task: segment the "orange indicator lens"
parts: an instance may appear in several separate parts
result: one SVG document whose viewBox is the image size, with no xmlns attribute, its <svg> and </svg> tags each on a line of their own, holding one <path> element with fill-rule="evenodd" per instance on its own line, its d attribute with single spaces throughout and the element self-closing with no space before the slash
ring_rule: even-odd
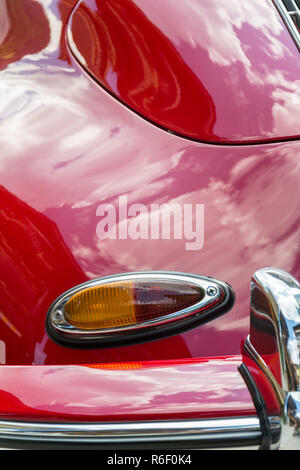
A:
<svg viewBox="0 0 300 470">
<path fill-rule="evenodd" d="M 67 302 L 64 307 L 64 316 L 68 323 L 77 328 L 86 330 L 97 329 L 95 330 L 123 327 L 153 320 L 157 320 L 161 317 L 175 313 L 192 306 L 201 301 L 204 296 L 204 290 L 195 284 L 161 280 L 157 282 L 149 280 L 145 281 L 141 280 L 131 281 L 111 282 L 93 287 L 89 287 L 73 295 Z"/>
</svg>

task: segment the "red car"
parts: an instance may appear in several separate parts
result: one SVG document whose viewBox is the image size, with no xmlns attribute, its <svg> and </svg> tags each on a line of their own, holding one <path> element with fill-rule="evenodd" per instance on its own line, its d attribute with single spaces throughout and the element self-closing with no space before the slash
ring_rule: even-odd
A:
<svg viewBox="0 0 300 470">
<path fill-rule="evenodd" d="M 0 112 L 1 124 L 0 147 L 0 446 L 15 448 L 183 449 L 220 448 L 300 449 L 300 252 L 300 112 L 300 0 L 0 0 Z"/>
</svg>

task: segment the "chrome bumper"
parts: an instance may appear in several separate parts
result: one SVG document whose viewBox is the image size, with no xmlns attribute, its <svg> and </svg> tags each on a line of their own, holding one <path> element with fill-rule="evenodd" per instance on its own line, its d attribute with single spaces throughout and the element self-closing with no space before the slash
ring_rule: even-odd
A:
<svg viewBox="0 0 300 470">
<path fill-rule="evenodd" d="M 213 419 L 143 422 L 78 424 L 37 423 L 10 421 L 0 421 L 0 443 L 18 447 L 62 447 L 74 444 L 76 448 L 94 445 L 98 448 L 109 449 L 142 449 L 149 448 L 188 449 L 238 447 L 259 447 L 262 437 L 260 422 L 257 416 Z M 280 423 L 275 419 L 270 421 L 270 425 L 273 432 L 278 434 Z"/>
</svg>

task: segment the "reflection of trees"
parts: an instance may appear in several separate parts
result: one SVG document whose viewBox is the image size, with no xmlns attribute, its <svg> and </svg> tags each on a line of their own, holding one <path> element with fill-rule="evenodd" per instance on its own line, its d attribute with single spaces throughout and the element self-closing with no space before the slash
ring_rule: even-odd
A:
<svg viewBox="0 0 300 470">
<path fill-rule="evenodd" d="M 55 223 L 20 200 L 0 185 L 0 198 L 1 202 L 0 211 L 0 286 L 1 338 L 8 342 L 7 352 L 19 355 L 23 345 L 28 355 L 28 338 L 33 342 L 34 330 L 44 322 L 45 314 L 52 301 L 65 290 L 87 279 L 59 233 Z M 12 344 L 18 344 L 18 348 L 14 348 Z"/>
<path fill-rule="evenodd" d="M 19 61 L 24 56 L 28 54 L 35 54 L 46 48 L 50 40 L 50 28 L 49 21 L 43 6 L 43 2 L 39 2 L 35 0 L 0 0 L 0 17 L 3 17 L 0 23 L 3 31 L 7 27 L 7 34 L 0 35 L 0 70 L 8 66 L 10 63 Z M 65 37 L 65 31 L 69 15 L 77 0 L 58 0 L 57 5 L 62 25 L 60 36 L 60 40 L 59 59 L 70 63 L 70 58 L 67 52 Z"/>
<path fill-rule="evenodd" d="M 59 59 L 65 61 L 69 63 L 71 63 L 70 57 L 68 52 L 67 51 L 67 47 L 65 38 L 65 34 L 68 20 L 71 11 L 77 2 L 77 0 L 60 0 L 58 3 L 58 9 L 60 14 L 60 18 L 62 22 L 62 29 L 60 38 L 60 42 Z"/>
<path fill-rule="evenodd" d="M 147 17 L 131 0 L 124 0 L 120 2 L 113 2 L 104 0 L 98 3 L 95 10 L 94 2 L 86 1 L 79 6 L 72 19 L 72 35 L 77 48 L 85 60 L 88 69 L 110 91 L 135 110 L 164 126 L 182 133 L 187 133 L 196 137 L 199 132 L 211 133 L 216 118 L 214 105 L 210 96 L 199 79 L 186 63 L 171 42 Z"/>
<path fill-rule="evenodd" d="M 8 27 L 8 32 L 4 40 L 0 46 L 0 70 L 6 67 L 11 63 L 20 60 L 24 55 L 36 53 L 46 47 L 50 39 L 50 30 L 48 21 L 43 8 L 38 2 L 31 0 L 1 0 L 0 5 L 0 14 Z"/>
<path fill-rule="evenodd" d="M 46 337 L 44 324 L 46 312 L 53 301 L 63 292 L 76 285 L 86 281 L 87 277 L 81 268 L 52 220 L 34 209 L 0 186 L 0 324 L 1 338 L 6 344 L 7 364 L 32 364 L 36 344 Z M 115 362 L 138 360 L 152 360 L 158 357 L 172 358 L 191 357 L 184 340 L 179 334 L 167 339 L 168 350 L 164 345 L 164 339 L 150 343 L 109 349 L 98 349 L 85 351 L 59 347 L 49 340 L 38 347 L 45 353 L 45 360 L 39 359 L 43 364 L 44 360 L 49 364 L 64 363 Z M 63 206 L 61 215 L 69 220 L 69 209 Z M 98 270 L 105 259 L 98 255 Z M 76 231 L 76 227 L 69 225 L 69 229 Z"/>
</svg>

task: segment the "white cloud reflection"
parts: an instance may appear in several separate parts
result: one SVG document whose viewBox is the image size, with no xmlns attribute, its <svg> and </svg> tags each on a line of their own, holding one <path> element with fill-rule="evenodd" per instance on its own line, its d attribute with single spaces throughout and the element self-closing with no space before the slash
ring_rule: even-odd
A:
<svg viewBox="0 0 300 470">
<path fill-rule="evenodd" d="M 215 320 L 213 328 L 219 331 L 239 328 L 246 333 L 248 328 L 249 284 L 252 275 L 259 267 L 272 265 L 292 271 L 299 253 L 299 146 L 299 142 L 245 147 L 210 146 L 181 139 L 156 128 L 123 107 L 96 85 L 90 78 L 64 63 L 59 68 L 56 59 L 45 67 L 38 61 L 58 48 L 57 36 L 61 24 L 53 12 L 48 10 L 49 17 L 53 24 L 51 40 L 44 52 L 30 56 L 2 71 L 0 79 L 5 91 L 4 101 L 0 103 L 0 164 L 1 180 L 9 191 L 42 213 L 53 209 L 51 215 L 64 235 L 68 236 L 69 246 L 89 276 L 97 276 L 104 271 L 152 269 L 181 270 L 211 275 L 229 282 L 237 293 L 237 306 L 226 319 Z M 298 113 L 300 101 L 299 83 L 279 70 L 271 74 L 252 70 L 247 50 L 238 34 L 246 24 L 263 31 L 268 41 L 264 44 L 268 54 L 279 59 L 290 51 L 279 41 L 283 26 L 275 10 L 268 18 L 265 9 L 271 5 L 257 0 L 249 2 L 219 0 L 217 12 L 214 2 L 189 2 L 196 14 L 187 16 L 179 1 L 176 9 L 184 27 L 178 31 L 178 17 L 167 17 L 167 34 L 179 45 L 184 42 L 207 49 L 212 60 L 222 68 L 238 62 L 242 64 L 249 81 L 265 89 L 266 84 L 271 86 L 272 133 L 288 132 L 294 113 Z M 154 203 L 197 203 L 205 205 L 205 246 L 198 254 L 185 251 L 182 240 L 107 240 L 101 244 L 96 237 L 95 206 L 109 199 L 115 201 L 120 194 L 127 194 L 129 202 Z M 158 13 L 159 2 L 142 2 L 152 18 L 164 20 Z M 73 227 L 61 214 L 72 215 L 79 225 Z M 195 22 L 199 22 L 199 35 L 191 38 L 188 31 L 195 28 Z M 211 29 L 212 14 L 217 29 Z M 246 104 L 249 96 L 239 96 Z M 50 5 L 50 0 L 45 0 L 45 6 Z"/>
<path fill-rule="evenodd" d="M 229 410 L 248 411 L 254 408 L 248 391 L 242 379 L 237 370 L 238 361 L 220 361 L 216 360 L 197 364 L 150 368 L 134 370 L 108 370 L 74 366 L 38 368 L 32 371 L 28 368 L 19 368 L 19 383 L 23 384 L 22 390 L 18 387 L 14 378 L 16 368 L 6 368 L 3 374 L 3 387 L 8 389 L 11 395 L 16 396 L 23 406 L 42 411 L 50 411 L 54 408 L 56 414 L 70 412 L 75 415 L 81 413 L 88 415 L 97 414 L 104 417 L 108 415 L 119 415 L 137 412 L 141 414 L 171 413 L 204 413 L 214 412 L 217 405 L 220 412 L 225 412 Z M 30 382 L 30 387 L 40 392 L 28 395 L 27 386 Z M 182 378 L 178 382 L 178 374 Z M 51 393 L 55 388 L 55 396 Z"/>
</svg>

